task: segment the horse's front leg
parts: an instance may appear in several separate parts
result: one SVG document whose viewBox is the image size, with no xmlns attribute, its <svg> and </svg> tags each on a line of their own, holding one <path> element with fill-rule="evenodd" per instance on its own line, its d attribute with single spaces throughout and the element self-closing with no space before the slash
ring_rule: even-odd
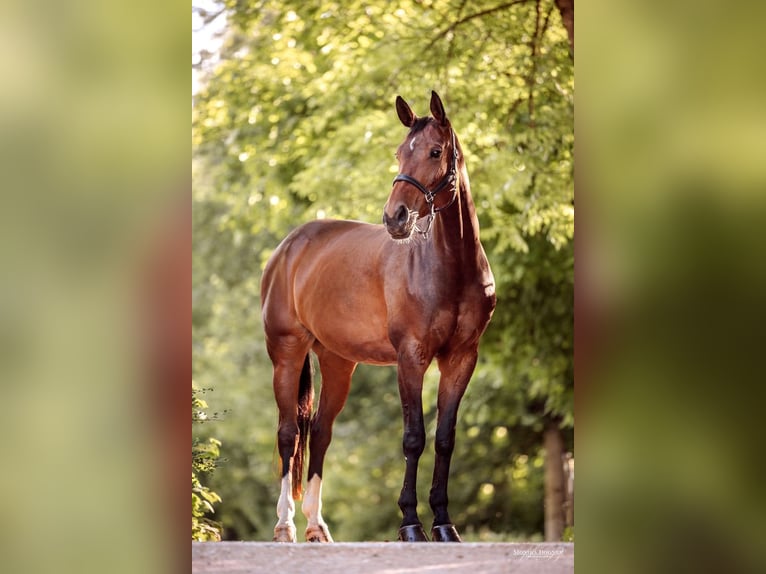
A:
<svg viewBox="0 0 766 574">
<path fill-rule="evenodd" d="M 426 358 L 421 345 L 413 344 L 400 351 L 398 359 L 398 383 L 402 407 L 404 428 L 403 437 L 403 450 L 406 464 L 403 485 L 398 503 L 403 515 L 403 519 L 398 534 L 399 540 L 410 542 L 428 541 L 417 514 L 417 501 L 416 488 L 418 463 L 425 446 L 425 433 L 422 404 L 422 395 L 423 377 L 430 360 Z"/>
<path fill-rule="evenodd" d="M 438 415 L 435 442 L 435 462 L 432 486 L 429 498 L 429 502 L 434 514 L 432 537 L 433 541 L 460 542 L 460 537 L 450 518 L 448 511 L 448 495 L 447 490 L 450 465 L 455 443 L 455 433 L 458 408 L 476 364 L 477 352 L 473 350 L 466 353 L 451 355 L 439 358 L 438 362 L 441 373 L 438 396 Z"/>
</svg>

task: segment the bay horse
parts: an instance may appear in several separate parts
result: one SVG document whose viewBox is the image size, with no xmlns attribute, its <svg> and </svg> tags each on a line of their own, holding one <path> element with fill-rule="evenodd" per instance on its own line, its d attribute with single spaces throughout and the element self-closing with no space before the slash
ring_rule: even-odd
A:
<svg viewBox="0 0 766 574">
<path fill-rule="evenodd" d="M 306 541 L 333 542 L 321 512 L 323 460 L 331 440 L 333 422 L 345 405 L 356 364 L 396 365 L 403 417 L 403 448 L 406 464 L 403 485 L 398 503 L 403 515 L 397 538 L 403 541 L 428 541 L 417 513 L 416 486 L 418 462 L 426 443 L 421 393 L 424 373 L 435 357 L 440 371 L 433 479 L 429 500 L 434 516 L 431 538 L 435 541 L 461 541 L 448 513 L 447 483 L 453 450 L 458 407 L 477 362 L 479 340 L 488 325 L 496 303 L 494 279 L 479 237 L 479 226 L 461 147 L 438 95 L 432 91 L 430 105 L 432 117 L 417 117 L 400 95 L 396 100 L 397 115 L 409 132 L 396 153 L 400 169 L 383 210 L 383 226 L 344 220 L 316 220 L 296 228 L 279 244 L 265 267 L 261 287 L 262 315 L 268 353 L 273 364 L 273 386 L 279 413 L 277 447 L 281 461 L 281 491 L 278 501 L 274 541 L 296 542 L 295 501 L 301 497 L 304 459 L 307 439 L 310 447 L 307 488 L 301 508 L 307 519 Z M 313 416 L 312 351 L 317 355 L 322 381 L 319 404 Z"/>
</svg>

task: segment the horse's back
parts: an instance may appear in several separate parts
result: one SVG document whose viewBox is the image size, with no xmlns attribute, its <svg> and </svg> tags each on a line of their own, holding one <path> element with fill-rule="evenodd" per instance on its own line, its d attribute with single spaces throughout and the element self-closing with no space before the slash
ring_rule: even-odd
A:
<svg viewBox="0 0 766 574">
<path fill-rule="evenodd" d="M 292 230 L 279 245 L 269 259 L 264 270 L 262 285 L 262 292 L 270 287 L 272 282 L 276 279 L 275 274 L 282 267 L 292 275 L 311 262 L 333 257 L 343 256 L 351 252 L 378 250 L 389 240 L 382 226 L 349 220 L 328 220 L 322 219 L 306 223 Z"/>
</svg>

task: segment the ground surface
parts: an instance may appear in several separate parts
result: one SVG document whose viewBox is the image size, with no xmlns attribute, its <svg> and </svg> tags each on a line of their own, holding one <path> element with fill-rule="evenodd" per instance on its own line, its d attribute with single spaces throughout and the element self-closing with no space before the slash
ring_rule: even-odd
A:
<svg viewBox="0 0 766 574">
<path fill-rule="evenodd" d="M 531 544 L 527 543 L 464 543 L 460 544 L 383 542 L 379 543 L 289 544 L 254 542 L 192 543 L 192 574 L 358 574 L 410 574 L 414 573 L 453 574 L 461 573 L 482 574 L 568 574 L 574 572 L 574 545 L 570 543 Z"/>
</svg>

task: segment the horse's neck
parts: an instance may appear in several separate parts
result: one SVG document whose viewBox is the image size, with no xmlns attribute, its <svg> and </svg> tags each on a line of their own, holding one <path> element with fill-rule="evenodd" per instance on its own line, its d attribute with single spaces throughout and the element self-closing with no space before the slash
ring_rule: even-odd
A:
<svg viewBox="0 0 766 574">
<path fill-rule="evenodd" d="M 479 239 L 479 224 L 470 190 L 470 185 L 465 167 L 461 165 L 460 174 L 460 185 L 459 192 L 454 204 L 439 212 L 434 223 L 434 245 L 437 250 L 442 251 L 445 255 L 459 259 L 461 267 L 469 266 L 475 263 L 481 250 Z"/>
</svg>

